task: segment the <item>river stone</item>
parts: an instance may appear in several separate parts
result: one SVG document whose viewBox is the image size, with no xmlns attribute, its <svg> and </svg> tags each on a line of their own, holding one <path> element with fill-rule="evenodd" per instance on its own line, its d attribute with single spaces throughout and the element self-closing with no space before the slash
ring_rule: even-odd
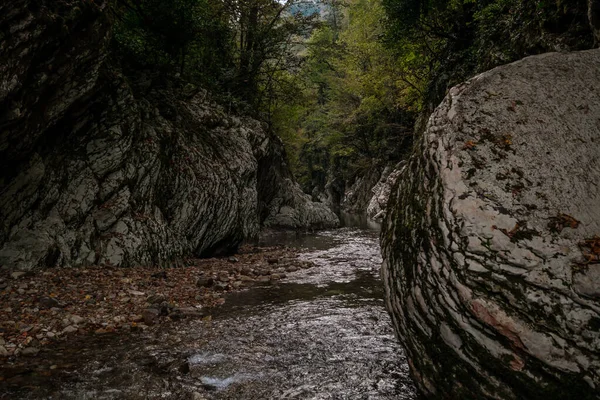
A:
<svg viewBox="0 0 600 400">
<path fill-rule="evenodd" d="M 398 336 L 406 348 L 413 377 L 421 392 L 428 397 L 460 399 L 600 399 L 600 300 L 598 291 L 600 263 L 584 264 L 582 242 L 600 233 L 600 50 L 571 53 L 551 53 L 528 58 L 487 72 L 451 89 L 429 120 L 423 134 L 418 137 L 416 149 L 392 194 L 382 233 L 383 269 L 387 303 Z"/>
<path fill-rule="evenodd" d="M 159 304 L 166 301 L 167 299 L 165 295 L 163 294 L 157 293 L 155 294 L 151 294 L 151 295 L 147 297 L 146 301 L 150 304 Z"/>
<path fill-rule="evenodd" d="M 0 50 L 0 243 L 0 266 L 11 270 L 94 264 L 112 266 L 158 265 L 170 266 L 187 255 L 201 256 L 231 253 L 247 238 L 257 237 L 261 224 L 304 229 L 337 226 L 339 220 L 324 204 L 312 202 L 295 181 L 285 161 L 283 144 L 259 122 L 250 118 L 232 115 L 214 102 L 205 90 L 197 90 L 191 95 L 183 90 L 186 83 L 174 80 L 165 84 L 158 75 L 141 72 L 126 78 L 108 51 L 112 28 L 109 0 L 68 0 L 64 3 L 48 0 L 15 0 L 0 3 L 0 26 L 11 35 L 2 35 Z M 79 11 L 64 18 L 48 17 L 64 14 L 65 7 Z"/>
<path fill-rule="evenodd" d="M 153 325 L 158 319 L 161 313 L 159 309 L 153 308 L 147 308 L 142 311 L 142 317 L 145 324 L 149 325 Z"/>
<path fill-rule="evenodd" d="M 46 309 L 57 308 L 62 307 L 61 303 L 56 299 L 52 297 L 41 297 L 39 301 L 40 307 Z"/>
<path fill-rule="evenodd" d="M 26 347 L 21 351 L 21 355 L 26 356 L 34 356 L 38 354 L 40 350 L 38 348 L 32 347 Z"/>
</svg>

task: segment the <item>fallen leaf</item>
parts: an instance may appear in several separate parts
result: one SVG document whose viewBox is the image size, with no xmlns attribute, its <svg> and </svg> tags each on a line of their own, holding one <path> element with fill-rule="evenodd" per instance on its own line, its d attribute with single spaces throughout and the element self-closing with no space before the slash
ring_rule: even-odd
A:
<svg viewBox="0 0 600 400">
<path fill-rule="evenodd" d="M 600 263 L 600 236 L 596 235 L 592 238 L 584 240 L 579 246 L 582 250 L 584 260 L 582 264 L 586 265 L 591 264 L 596 264 Z"/>
<path fill-rule="evenodd" d="M 472 140 L 469 140 L 464 143 L 463 149 L 465 149 L 469 150 L 473 149 L 476 145 Z"/>
<path fill-rule="evenodd" d="M 578 228 L 580 222 L 573 217 L 569 215 L 565 214 L 559 214 L 555 217 L 550 218 L 550 222 L 548 223 L 548 227 L 552 232 L 559 233 L 565 228 L 568 227 L 572 229 Z"/>
</svg>

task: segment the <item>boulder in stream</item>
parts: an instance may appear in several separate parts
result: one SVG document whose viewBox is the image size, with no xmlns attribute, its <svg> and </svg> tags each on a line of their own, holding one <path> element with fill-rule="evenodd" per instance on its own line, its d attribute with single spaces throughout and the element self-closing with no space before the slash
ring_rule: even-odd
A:
<svg viewBox="0 0 600 400">
<path fill-rule="evenodd" d="M 413 377 L 421 392 L 431 398 L 466 399 L 600 399 L 600 50 L 571 53 L 551 53 L 533 57 L 493 69 L 451 89 L 442 104 L 435 110 L 392 194 L 382 234 L 383 270 L 388 306 L 398 335 L 406 348 Z"/>
</svg>

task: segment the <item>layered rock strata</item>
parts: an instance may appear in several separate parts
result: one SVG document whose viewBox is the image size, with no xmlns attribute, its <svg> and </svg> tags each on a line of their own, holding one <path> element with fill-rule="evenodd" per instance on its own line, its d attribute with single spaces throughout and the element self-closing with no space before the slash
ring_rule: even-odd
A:
<svg viewBox="0 0 600 400">
<path fill-rule="evenodd" d="M 428 397 L 450 399 L 600 399 L 600 50 L 562 54 L 553 53 L 532 57 L 488 71 L 452 89 L 431 117 L 414 153 L 393 191 L 382 235 L 384 261 L 382 270 L 388 304 L 398 336 L 406 347 L 414 379 L 421 391 Z"/>
<path fill-rule="evenodd" d="M 375 221 L 381 221 L 385 218 L 387 206 L 392 189 L 393 188 L 405 165 L 405 162 L 401 162 L 394 166 L 387 166 L 383 171 L 380 179 L 377 183 L 371 190 L 373 195 L 367 206 L 366 213 L 367 213 L 367 217 Z"/>
<path fill-rule="evenodd" d="M 297 193 L 294 181 L 276 182 L 275 197 L 284 198 L 276 205 L 259 203 L 259 180 L 268 174 L 269 166 L 261 161 L 280 151 L 281 145 L 256 121 L 229 115 L 209 100 L 206 92 L 183 84 L 140 75 L 131 83 L 110 60 L 108 48 L 111 30 L 106 0 L 84 1 L 78 0 L 46 1 L 17 0 L 0 4 L 0 266 L 12 269 L 91 264 L 130 265 L 164 264 L 188 255 L 208 255 L 232 250 L 243 240 L 257 235 L 261 221 L 287 205 L 301 214 L 294 228 L 337 224 L 337 218 L 324 206 L 314 205 Z"/>
</svg>

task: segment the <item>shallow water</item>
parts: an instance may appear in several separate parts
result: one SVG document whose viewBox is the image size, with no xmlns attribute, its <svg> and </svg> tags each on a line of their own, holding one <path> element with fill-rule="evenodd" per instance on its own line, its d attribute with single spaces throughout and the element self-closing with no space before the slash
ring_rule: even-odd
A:
<svg viewBox="0 0 600 400">
<path fill-rule="evenodd" d="M 414 388 L 408 376 L 408 366 L 393 334 L 390 321 L 383 304 L 383 293 L 378 275 L 381 260 L 376 231 L 353 228 L 341 229 L 296 237 L 279 236 L 277 240 L 302 249 L 301 258 L 317 263 L 318 267 L 291 273 L 284 280 L 228 295 L 226 303 L 214 311 L 210 322 L 196 320 L 166 326 L 157 332 L 134 336 L 106 337 L 95 342 L 72 343 L 65 347 L 64 360 L 73 364 L 71 370 L 50 381 L 25 380 L 29 390 L 11 393 L 10 398 L 102 399 L 192 398 L 190 392 L 197 392 L 208 399 L 416 399 Z M 73 346 L 82 346 L 73 353 Z"/>
</svg>

